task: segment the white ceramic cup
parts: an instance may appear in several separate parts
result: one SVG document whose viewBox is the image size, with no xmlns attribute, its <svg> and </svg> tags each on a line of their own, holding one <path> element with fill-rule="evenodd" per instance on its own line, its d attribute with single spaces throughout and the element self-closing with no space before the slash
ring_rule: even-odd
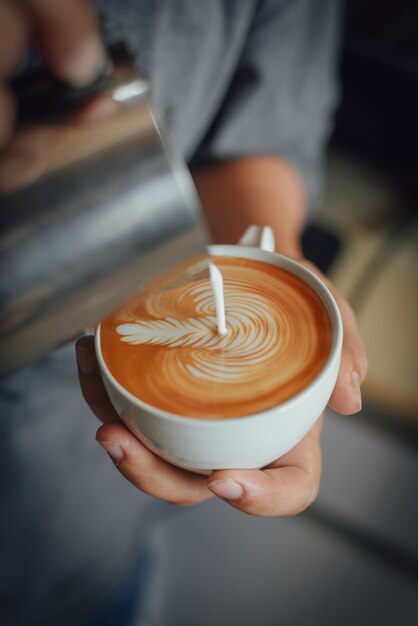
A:
<svg viewBox="0 0 418 626">
<path fill-rule="evenodd" d="M 329 356 L 321 372 L 308 386 L 287 401 L 265 411 L 237 418 L 219 419 L 200 419 L 184 417 L 161 410 L 142 401 L 123 388 L 111 374 L 103 358 L 100 343 L 100 324 L 96 331 L 95 345 L 101 375 L 112 404 L 124 423 L 146 446 L 159 456 L 177 466 L 202 473 L 209 473 L 214 469 L 241 468 L 260 468 L 272 462 L 296 445 L 311 428 L 326 407 L 336 382 L 340 364 L 343 334 L 342 321 L 336 302 L 323 282 L 309 270 L 295 261 L 274 252 L 274 241 L 269 230 L 251 226 L 238 245 L 215 245 L 208 248 L 210 256 L 228 256 L 261 261 L 288 271 L 309 285 L 319 297 L 329 314 L 332 326 L 332 342 Z M 251 243 L 262 246 L 262 248 L 250 247 Z"/>
</svg>

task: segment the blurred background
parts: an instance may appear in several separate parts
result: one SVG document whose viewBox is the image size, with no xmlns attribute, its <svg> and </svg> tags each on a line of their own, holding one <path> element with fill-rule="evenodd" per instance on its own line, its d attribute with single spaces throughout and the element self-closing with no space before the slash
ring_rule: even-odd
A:
<svg viewBox="0 0 418 626">
<path fill-rule="evenodd" d="M 364 389 L 364 409 L 353 418 L 327 412 L 323 438 L 324 467 L 321 494 L 315 506 L 293 519 L 252 519 L 215 500 L 189 510 L 176 509 L 158 528 L 153 539 L 161 557 L 148 596 L 147 623 L 162 626 L 262 626 L 277 623 L 288 625 L 390 626 L 418 623 L 418 137 L 418 3 L 407 1 L 350 0 L 346 7 L 341 74 L 343 94 L 328 158 L 326 191 L 317 221 L 305 233 L 305 252 L 324 270 L 355 308 L 369 352 L 370 370 Z"/>
</svg>

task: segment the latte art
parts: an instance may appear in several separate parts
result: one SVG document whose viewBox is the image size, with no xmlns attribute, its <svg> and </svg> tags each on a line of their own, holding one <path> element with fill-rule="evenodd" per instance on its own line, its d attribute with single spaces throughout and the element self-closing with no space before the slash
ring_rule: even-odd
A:
<svg viewBox="0 0 418 626">
<path fill-rule="evenodd" d="M 210 418 L 237 417 L 264 410 L 288 399 L 308 385 L 323 367 L 331 347 L 331 326 L 327 311 L 316 294 L 303 282 L 288 272 L 261 262 L 235 258 L 221 257 L 214 260 L 223 274 L 227 333 L 223 336 L 217 332 L 216 313 L 212 290 L 207 279 L 153 292 L 150 288 L 134 300 L 126 311 L 103 321 L 101 333 L 101 345 L 104 358 L 112 374 L 126 389 L 147 403 L 170 412 L 191 417 Z"/>
<path fill-rule="evenodd" d="M 183 291 L 182 297 L 189 297 L 196 302 L 196 317 L 180 321 L 169 316 L 157 321 L 138 321 L 133 324 L 122 324 L 117 327 L 117 332 L 123 336 L 121 340 L 134 345 L 144 344 L 163 345 L 169 348 L 188 348 L 188 356 L 185 351 L 176 355 L 175 364 L 183 365 L 191 376 L 222 383 L 225 379 L 251 382 L 254 373 L 252 368 L 272 358 L 279 349 L 278 334 L 280 320 L 275 317 L 268 299 L 261 295 L 244 293 L 240 288 L 228 282 L 225 287 L 226 316 L 227 332 L 224 336 L 218 333 L 212 291 L 206 283 Z M 152 315 L 166 311 L 167 315 L 173 314 L 177 302 L 175 293 L 153 296 L 146 304 L 147 312 Z"/>
</svg>

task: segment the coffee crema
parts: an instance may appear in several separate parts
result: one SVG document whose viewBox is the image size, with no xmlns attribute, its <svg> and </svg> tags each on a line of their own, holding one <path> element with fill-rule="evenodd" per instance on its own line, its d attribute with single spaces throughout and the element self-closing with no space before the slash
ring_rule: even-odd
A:
<svg viewBox="0 0 418 626">
<path fill-rule="evenodd" d="M 123 310 L 102 321 L 100 339 L 103 358 L 111 374 L 126 390 L 146 403 L 174 414 L 205 419 L 216 419 L 240 417 L 267 410 L 289 399 L 309 385 L 322 369 L 330 353 L 332 337 L 332 328 L 328 312 L 318 296 L 308 285 L 288 271 L 263 262 L 233 257 L 211 257 L 211 261 L 217 265 L 223 274 L 227 334 L 218 335 L 214 297 L 201 263 L 171 274 L 165 283 L 160 279 L 138 293 Z"/>
</svg>

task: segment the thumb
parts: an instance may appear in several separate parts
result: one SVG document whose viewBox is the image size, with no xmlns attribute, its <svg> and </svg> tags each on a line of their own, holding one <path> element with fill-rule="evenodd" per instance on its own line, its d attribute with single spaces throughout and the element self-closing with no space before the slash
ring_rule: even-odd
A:
<svg viewBox="0 0 418 626">
<path fill-rule="evenodd" d="M 93 81 L 104 67 L 105 61 L 105 53 L 99 37 L 97 21 L 94 13 L 87 0 L 56 0 L 52 2 L 48 0 L 23 0 L 24 4 L 29 12 L 33 21 L 35 36 L 42 54 L 54 73 L 61 79 L 75 86 L 81 86 Z"/>
</svg>

